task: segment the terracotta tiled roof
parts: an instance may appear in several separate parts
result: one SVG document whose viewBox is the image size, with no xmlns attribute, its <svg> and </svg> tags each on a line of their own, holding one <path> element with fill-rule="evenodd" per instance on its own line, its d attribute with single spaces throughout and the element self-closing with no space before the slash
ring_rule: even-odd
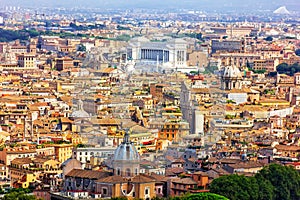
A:
<svg viewBox="0 0 300 200">
<path fill-rule="evenodd" d="M 100 179 L 106 177 L 110 176 L 109 175 L 109 172 L 98 171 L 88 170 L 76 169 L 74 169 L 70 171 L 66 176 L 71 177 L 85 178 L 94 179 Z"/>
<path fill-rule="evenodd" d="M 139 125 L 136 125 L 131 128 L 131 132 L 134 134 L 135 133 L 142 133 L 150 131 L 148 129 L 143 127 Z"/>
<path fill-rule="evenodd" d="M 300 146 L 288 145 L 277 145 L 274 147 L 278 150 L 291 151 L 300 151 Z"/>
<path fill-rule="evenodd" d="M 215 157 L 210 157 L 209 159 L 208 157 L 208 162 L 214 163 L 218 161 L 219 160 Z"/>
<path fill-rule="evenodd" d="M 185 163 L 185 160 L 181 158 L 177 159 L 176 159 L 171 162 L 173 163 Z"/>
<path fill-rule="evenodd" d="M 150 176 L 143 175 L 139 174 L 141 175 L 138 175 L 132 178 L 132 182 L 135 183 L 142 183 L 155 182 L 155 179 L 154 178 Z"/>
<path fill-rule="evenodd" d="M 156 174 L 152 173 L 154 174 L 151 174 L 152 179 L 153 178 L 158 182 L 164 182 L 168 181 L 169 178 L 165 176 Z"/>
<path fill-rule="evenodd" d="M 119 125 L 120 123 L 121 122 L 117 119 L 109 118 L 105 118 L 101 119 L 97 119 L 95 122 L 96 124 L 103 125 Z"/>
<path fill-rule="evenodd" d="M 179 179 L 175 179 L 171 181 L 174 183 L 188 185 L 192 184 L 196 184 L 198 183 L 193 180 L 194 179 L 188 178 L 181 178 L 183 179 L 177 178 Z"/>
<path fill-rule="evenodd" d="M 165 171 L 170 172 L 176 174 L 180 174 L 184 172 L 183 168 L 178 167 L 174 168 L 170 168 Z"/>
<path fill-rule="evenodd" d="M 196 162 L 194 161 L 199 160 L 197 158 L 193 157 L 191 158 L 189 158 L 188 161 L 192 162 Z"/>
<path fill-rule="evenodd" d="M 71 103 L 73 99 L 71 96 L 61 96 L 60 99 L 64 102 Z"/>
<path fill-rule="evenodd" d="M 46 102 L 38 102 L 31 105 L 32 106 L 37 106 L 35 107 L 44 106 L 48 106 L 48 103 Z"/>
<path fill-rule="evenodd" d="M 109 177 L 102 178 L 96 181 L 96 182 L 101 183 L 120 183 L 125 182 L 124 178 L 121 176 L 107 176 Z"/>
<path fill-rule="evenodd" d="M 194 173 L 195 175 L 208 176 L 208 173 L 207 172 L 199 171 Z"/>
<path fill-rule="evenodd" d="M 39 111 L 39 107 L 37 106 L 35 106 L 31 105 L 30 107 L 29 105 L 29 110 L 32 111 Z"/>
<path fill-rule="evenodd" d="M 116 69 L 112 68 L 106 68 L 99 71 L 102 73 L 110 73 L 114 71 Z"/>
<path fill-rule="evenodd" d="M 167 155 L 166 157 L 165 155 L 165 159 L 168 161 L 172 161 L 171 162 L 175 161 L 175 158 L 171 156 Z"/>
<path fill-rule="evenodd" d="M 133 120 L 128 119 L 130 120 L 124 119 L 121 120 L 122 126 L 124 128 L 130 128 L 136 125 L 137 125 L 137 123 L 132 121 Z"/>
<path fill-rule="evenodd" d="M 227 175 L 230 173 L 225 170 L 226 169 L 220 168 L 215 168 L 217 169 L 212 169 L 206 172 L 210 178 L 218 178 L 218 177 L 223 175 Z"/>
<path fill-rule="evenodd" d="M 12 163 L 10 164 L 28 164 L 32 163 L 32 162 L 31 158 L 16 158 L 10 162 Z"/>
<path fill-rule="evenodd" d="M 223 164 L 234 164 L 240 161 L 239 159 L 234 159 L 224 158 L 219 161 Z"/>
<path fill-rule="evenodd" d="M 60 119 L 62 123 L 73 123 L 73 121 L 66 117 L 63 117 Z"/>
<path fill-rule="evenodd" d="M 169 170 L 166 170 L 165 172 L 165 176 L 170 177 L 178 176 L 176 174 Z"/>
<path fill-rule="evenodd" d="M 263 163 L 257 162 L 253 162 L 249 161 L 251 162 L 240 162 L 235 164 L 231 164 L 227 165 L 235 169 L 241 168 L 246 169 L 261 167 L 263 167 L 266 165 Z"/>
</svg>

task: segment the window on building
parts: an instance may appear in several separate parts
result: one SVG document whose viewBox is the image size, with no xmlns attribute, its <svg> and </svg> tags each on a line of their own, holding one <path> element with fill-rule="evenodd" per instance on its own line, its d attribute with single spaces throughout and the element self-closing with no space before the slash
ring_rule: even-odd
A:
<svg viewBox="0 0 300 200">
<path fill-rule="evenodd" d="M 149 193 L 149 188 L 145 188 L 145 195 L 148 195 Z"/>
<path fill-rule="evenodd" d="M 117 175 L 121 175 L 121 172 L 119 167 L 117 170 Z"/>
<path fill-rule="evenodd" d="M 128 167 L 126 170 L 126 174 L 127 176 L 131 176 L 131 171 Z"/>
<path fill-rule="evenodd" d="M 107 195 L 107 188 L 102 188 L 102 193 L 103 195 Z"/>
</svg>

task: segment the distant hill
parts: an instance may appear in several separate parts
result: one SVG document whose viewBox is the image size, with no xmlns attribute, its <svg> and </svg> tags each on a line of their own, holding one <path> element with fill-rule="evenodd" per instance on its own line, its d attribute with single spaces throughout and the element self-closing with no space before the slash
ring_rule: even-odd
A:
<svg viewBox="0 0 300 200">
<path fill-rule="evenodd" d="M 133 8 L 177 8 L 209 10 L 224 10 L 222 11 L 231 10 L 244 10 L 253 11 L 258 9 L 263 10 L 274 10 L 282 5 L 283 1 L 281 0 L 264 1 L 260 0 L 246 0 L 242 1 L 238 0 L 213 0 L 215 1 L 207 0 L 163 0 L 165 1 L 157 0 L 110 0 L 112 1 L 104 0 L 68 0 L 60 1 L 38 0 L 8 0 L 0 0 L 0 5 L 26 6 L 31 7 L 41 7 L 45 6 L 50 7 L 88 7 L 92 8 L 96 7 L 103 8 L 124 8 L 128 9 Z M 285 0 L 283 4 L 287 6 L 287 8 L 295 10 L 300 9 L 300 5 L 298 0 Z"/>
</svg>

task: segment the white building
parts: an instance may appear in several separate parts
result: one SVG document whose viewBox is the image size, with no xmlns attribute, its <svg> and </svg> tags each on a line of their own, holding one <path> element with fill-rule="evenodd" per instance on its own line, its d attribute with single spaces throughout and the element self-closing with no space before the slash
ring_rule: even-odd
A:
<svg viewBox="0 0 300 200">
<path fill-rule="evenodd" d="M 247 93 L 243 92 L 230 92 L 228 95 L 228 100 L 232 100 L 233 101 L 237 104 L 247 103 L 245 102 L 247 102 L 247 97 L 248 97 Z"/>
<path fill-rule="evenodd" d="M 215 129 L 219 130 L 232 129 L 251 129 L 253 126 L 253 120 L 239 119 L 228 120 L 220 119 L 215 119 L 211 121 L 211 124 L 210 124 L 213 130 Z"/>
<path fill-rule="evenodd" d="M 240 89 L 241 89 L 241 84 L 242 76 L 240 70 L 235 66 L 230 65 L 225 67 L 221 70 L 221 89 L 225 90 Z"/>
<path fill-rule="evenodd" d="M 204 118 L 204 114 L 200 113 L 202 112 L 198 110 L 195 110 L 194 113 L 194 132 L 197 134 L 204 134 L 204 124 L 205 120 Z"/>
<path fill-rule="evenodd" d="M 146 64 L 154 67 L 154 69 L 159 66 L 165 69 L 170 70 L 168 69 L 178 70 L 187 68 L 187 43 L 185 40 L 177 38 L 164 42 L 153 42 L 148 39 L 143 37 L 138 37 L 140 38 L 135 38 L 129 41 L 129 45 L 127 48 L 127 59 L 135 61 L 138 64 Z"/>
<path fill-rule="evenodd" d="M 89 162 L 92 157 L 102 158 L 105 159 L 110 157 L 113 155 L 116 148 L 117 147 L 90 147 L 88 148 L 74 148 L 73 151 L 72 158 L 76 159 L 82 163 L 83 164 L 87 164 L 85 163 Z"/>
</svg>

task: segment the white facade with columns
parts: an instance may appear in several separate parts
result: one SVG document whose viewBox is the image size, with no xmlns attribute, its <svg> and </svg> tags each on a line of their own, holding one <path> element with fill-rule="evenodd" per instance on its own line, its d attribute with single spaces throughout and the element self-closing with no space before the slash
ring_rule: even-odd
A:
<svg viewBox="0 0 300 200">
<path fill-rule="evenodd" d="M 137 63 L 142 63 L 154 66 L 158 65 L 162 67 L 169 68 L 183 68 L 187 67 L 187 41 L 178 38 L 163 42 L 153 42 L 148 39 L 143 37 L 138 37 L 140 38 L 135 38 L 129 41 L 129 44 L 127 48 L 127 59 L 135 61 Z"/>
</svg>

